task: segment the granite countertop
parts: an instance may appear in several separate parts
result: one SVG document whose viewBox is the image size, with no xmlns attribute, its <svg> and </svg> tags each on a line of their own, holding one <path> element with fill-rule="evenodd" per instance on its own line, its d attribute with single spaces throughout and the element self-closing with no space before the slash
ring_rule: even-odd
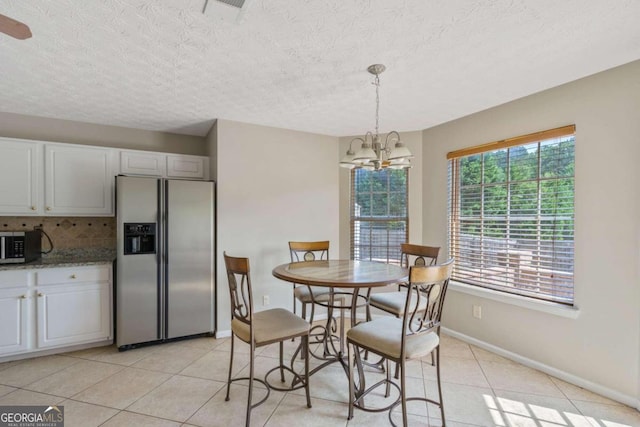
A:
<svg viewBox="0 0 640 427">
<path fill-rule="evenodd" d="M 43 255 L 41 259 L 27 263 L 22 264 L 0 264 L 0 271 L 11 270 L 50 268 L 61 267 L 84 266 L 111 264 L 116 258 L 115 250 L 107 248 L 92 248 L 88 249 L 76 249 L 56 250 L 50 254 Z"/>
</svg>

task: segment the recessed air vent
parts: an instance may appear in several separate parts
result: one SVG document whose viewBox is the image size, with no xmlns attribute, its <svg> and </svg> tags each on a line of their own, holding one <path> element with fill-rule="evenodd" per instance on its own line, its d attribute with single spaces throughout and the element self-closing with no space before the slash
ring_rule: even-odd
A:
<svg viewBox="0 0 640 427">
<path fill-rule="evenodd" d="M 241 9 L 244 5 L 246 0 L 216 0 L 216 1 Z"/>
<path fill-rule="evenodd" d="M 205 0 L 202 13 L 208 16 L 225 21 L 229 21 L 237 23 L 241 22 L 244 15 L 249 7 L 251 0 Z"/>
</svg>

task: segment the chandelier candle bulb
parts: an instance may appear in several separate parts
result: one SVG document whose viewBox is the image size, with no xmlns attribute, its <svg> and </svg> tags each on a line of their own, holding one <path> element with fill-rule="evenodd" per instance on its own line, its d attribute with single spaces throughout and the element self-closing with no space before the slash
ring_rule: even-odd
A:
<svg viewBox="0 0 640 427">
<path fill-rule="evenodd" d="M 385 168 L 398 169 L 411 168 L 410 159 L 414 157 L 408 148 L 401 141 L 400 134 L 396 131 L 392 131 L 388 133 L 383 144 L 382 139 L 379 133 L 379 85 L 380 87 L 379 75 L 387 68 L 382 64 L 373 64 L 367 68 L 367 71 L 375 76 L 374 85 L 376 88 L 376 116 L 375 133 L 367 132 L 364 137 L 357 137 L 352 140 L 346 154 L 339 163 L 340 167 L 351 169 L 356 168 L 361 168 L 369 170 L 380 170 Z M 361 147 L 355 151 L 353 149 L 353 143 L 357 141 Z"/>
</svg>

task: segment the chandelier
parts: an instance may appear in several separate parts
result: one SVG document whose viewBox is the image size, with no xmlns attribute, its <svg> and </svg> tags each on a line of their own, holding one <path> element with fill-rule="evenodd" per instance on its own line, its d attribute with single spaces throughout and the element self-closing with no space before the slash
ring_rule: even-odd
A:
<svg viewBox="0 0 640 427">
<path fill-rule="evenodd" d="M 373 64 L 367 68 L 367 71 L 375 76 L 374 85 L 376 88 L 376 114 L 375 133 L 368 131 L 364 137 L 357 137 L 351 140 L 349 147 L 345 155 L 340 162 L 340 166 L 348 169 L 359 168 L 370 170 L 378 170 L 386 168 L 395 169 L 411 168 L 410 159 L 414 157 L 407 147 L 402 142 L 399 133 L 396 131 L 389 132 L 384 139 L 384 145 L 382 142 L 382 138 L 379 133 L 379 91 L 380 83 L 379 76 L 387 68 L 382 64 Z M 356 151 L 352 150 L 354 141 L 360 143 L 360 148 Z"/>
</svg>

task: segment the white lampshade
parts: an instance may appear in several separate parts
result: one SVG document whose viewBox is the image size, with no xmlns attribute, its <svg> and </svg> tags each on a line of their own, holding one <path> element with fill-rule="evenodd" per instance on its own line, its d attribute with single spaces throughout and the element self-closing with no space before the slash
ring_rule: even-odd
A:
<svg viewBox="0 0 640 427">
<path fill-rule="evenodd" d="M 372 148 L 371 143 L 366 142 L 362 144 L 360 149 L 355 153 L 354 160 L 357 163 L 365 163 L 369 161 L 377 159 L 377 155 Z"/>
<path fill-rule="evenodd" d="M 389 160 L 405 159 L 409 159 L 414 157 L 407 147 L 399 140 L 391 151 L 389 155 Z"/>
<path fill-rule="evenodd" d="M 391 161 L 390 162 L 388 168 L 391 169 L 399 169 L 410 168 L 411 164 L 408 158 L 403 158 L 399 159 L 395 159 Z"/>
<path fill-rule="evenodd" d="M 351 169 L 355 167 L 358 164 L 354 162 L 354 158 L 355 154 L 351 149 L 349 149 L 341 160 L 339 164 L 340 167 Z"/>
</svg>

